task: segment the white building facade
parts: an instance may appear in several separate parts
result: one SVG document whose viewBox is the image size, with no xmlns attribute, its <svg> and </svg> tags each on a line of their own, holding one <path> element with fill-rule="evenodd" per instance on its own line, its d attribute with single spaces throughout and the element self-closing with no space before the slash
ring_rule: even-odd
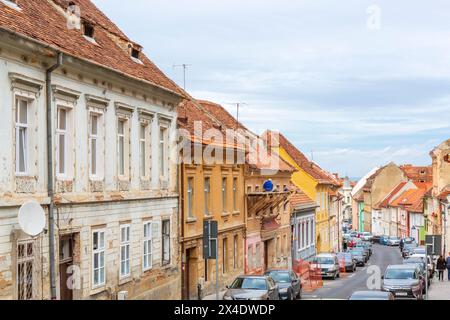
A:
<svg viewBox="0 0 450 320">
<path fill-rule="evenodd" d="M 177 93 L 63 53 L 63 64 L 53 73 L 51 81 L 51 96 L 52 148 L 54 187 L 56 294 L 58 299 L 116 299 L 122 297 L 145 299 L 178 299 L 180 295 L 178 232 L 178 214 L 176 126 L 175 105 L 181 100 Z M 46 98 L 46 68 L 56 63 L 57 52 L 45 45 L 18 35 L 1 31 L 0 36 L 0 104 L 2 113 L 0 128 L 2 142 L 0 149 L 0 299 L 50 299 L 50 266 L 48 230 L 33 238 L 25 234 L 18 225 L 17 216 L 20 206 L 28 201 L 37 201 L 47 212 L 51 200 L 48 190 L 47 167 Z M 144 64 L 131 57 L 129 63 Z"/>
</svg>

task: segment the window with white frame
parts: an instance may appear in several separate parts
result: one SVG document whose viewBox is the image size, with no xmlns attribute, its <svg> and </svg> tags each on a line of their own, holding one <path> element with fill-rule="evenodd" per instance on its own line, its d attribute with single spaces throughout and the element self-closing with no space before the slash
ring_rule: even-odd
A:
<svg viewBox="0 0 450 320">
<path fill-rule="evenodd" d="M 205 200 L 204 198 L 205 204 L 205 210 L 204 214 L 207 216 L 210 215 L 211 211 L 210 209 L 211 201 L 211 178 L 209 177 L 205 177 L 204 180 L 204 194 Z"/>
<path fill-rule="evenodd" d="M 238 210 L 237 197 L 239 196 L 237 195 L 238 189 L 238 179 L 239 178 L 235 177 L 233 179 L 233 208 L 234 212 L 237 212 Z"/>
<path fill-rule="evenodd" d="M 57 109 L 57 125 L 56 129 L 57 139 L 57 171 L 58 175 L 65 176 L 67 173 L 67 153 L 68 145 L 67 141 L 68 137 L 68 110 L 59 106 Z"/>
<path fill-rule="evenodd" d="M 18 243 L 17 248 L 17 286 L 18 300 L 32 300 L 33 298 L 34 279 L 33 275 L 35 270 L 34 264 L 35 260 L 34 251 L 34 243 L 35 242 L 31 241 L 24 242 Z"/>
<path fill-rule="evenodd" d="M 89 163 L 90 173 L 91 177 L 95 177 L 99 176 L 99 170 L 101 167 L 100 161 L 103 150 L 99 147 L 102 145 L 101 140 L 101 123 L 102 115 L 97 113 L 90 113 L 89 134 L 89 144 L 90 152 Z"/>
<path fill-rule="evenodd" d="M 145 222 L 144 224 L 144 228 L 143 249 L 143 269 L 144 271 L 148 270 L 152 268 L 152 222 Z"/>
<path fill-rule="evenodd" d="M 147 175 L 147 140 L 146 136 L 148 128 L 148 125 L 141 123 L 140 128 L 139 146 L 140 156 L 140 174 L 141 178 L 146 177 Z"/>
<path fill-rule="evenodd" d="M 122 176 L 126 175 L 125 174 L 125 130 L 126 120 L 121 118 L 118 121 L 117 137 L 118 145 L 118 174 Z"/>
<path fill-rule="evenodd" d="M 170 264 L 170 220 L 163 220 L 162 223 L 162 264 L 165 265 Z"/>
<path fill-rule="evenodd" d="M 123 278 L 130 276 L 130 226 L 129 224 L 125 224 L 120 227 L 120 277 Z"/>
<path fill-rule="evenodd" d="M 29 100 L 25 98 L 20 97 L 16 97 L 15 131 L 16 141 L 16 173 L 22 175 L 28 174 L 28 166 L 29 160 L 28 149 L 30 129 L 29 112 Z"/>
<path fill-rule="evenodd" d="M 189 218 L 193 218 L 194 216 L 194 211 L 193 207 L 194 203 L 194 179 L 193 177 L 189 177 L 188 179 L 187 194 L 187 202 L 188 216 Z"/>
<path fill-rule="evenodd" d="M 223 177 L 222 180 L 222 210 L 223 212 L 227 212 L 227 180 L 229 180 L 225 177 Z"/>
<path fill-rule="evenodd" d="M 95 230 L 92 234 L 92 251 L 93 261 L 92 265 L 93 277 L 93 288 L 98 287 L 103 285 L 106 283 L 105 274 L 105 230 Z"/>
<path fill-rule="evenodd" d="M 165 179 L 169 178 L 168 177 L 168 128 L 164 126 L 160 126 L 159 141 L 159 168 L 160 176 Z"/>
</svg>

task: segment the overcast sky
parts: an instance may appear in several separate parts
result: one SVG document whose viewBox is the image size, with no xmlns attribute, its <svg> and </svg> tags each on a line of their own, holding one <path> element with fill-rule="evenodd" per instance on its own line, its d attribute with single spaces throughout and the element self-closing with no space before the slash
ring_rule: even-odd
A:
<svg viewBox="0 0 450 320">
<path fill-rule="evenodd" d="M 257 133 L 262 133 L 267 128 L 283 132 L 297 147 L 327 170 L 352 177 L 361 177 L 373 167 L 391 161 L 424 165 L 431 162 L 429 154 L 432 148 L 450 137 L 450 2 L 446 0 L 415 1 L 397 0 L 376 1 L 356 0 L 225 0 L 93 0 L 131 39 L 142 45 L 146 54 L 170 77 L 182 86 L 182 69 L 173 68 L 174 64 L 192 64 L 187 73 L 187 90 L 197 98 L 208 99 L 222 104 L 235 114 L 236 108 L 225 104 L 229 102 L 248 103 L 242 108 L 240 120 Z"/>
</svg>

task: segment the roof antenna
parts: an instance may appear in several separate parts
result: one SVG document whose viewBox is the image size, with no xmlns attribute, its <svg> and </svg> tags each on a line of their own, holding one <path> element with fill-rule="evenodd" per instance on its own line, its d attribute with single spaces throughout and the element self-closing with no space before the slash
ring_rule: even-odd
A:
<svg viewBox="0 0 450 320">
<path fill-rule="evenodd" d="M 311 150 L 311 161 L 314 161 L 314 152 L 315 151 Z"/>
<path fill-rule="evenodd" d="M 187 68 L 193 66 L 190 64 L 183 64 L 179 65 L 173 65 L 173 68 L 182 67 L 183 69 L 183 90 L 187 91 L 186 90 L 186 72 Z"/>
<path fill-rule="evenodd" d="M 237 112 L 236 113 L 236 118 L 237 126 L 239 126 L 239 114 L 240 108 L 244 106 L 244 105 L 248 105 L 247 103 L 237 102 L 230 102 L 225 104 L 231 105 L 235 105 L 236 107 Z"/>
</svg>

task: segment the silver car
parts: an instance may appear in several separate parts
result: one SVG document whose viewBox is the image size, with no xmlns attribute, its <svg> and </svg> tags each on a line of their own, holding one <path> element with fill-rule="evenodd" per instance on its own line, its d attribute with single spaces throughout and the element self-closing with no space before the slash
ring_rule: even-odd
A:
<svg viewBox="0 0 450 320">
<path fill-rule="evenodd" d="M 395 236 L 391 236 L 389 237 L 387 242 L 388 246 L 399 246 L 400 242 L 400 238 Z"/>
<path fill-rule="evenodd" d="M 395 297 L 406 298 L 414 298 L 418 300 L 423 299 L 423 280 L 421 272 L 418 266 L 413 264 L 405 265 L 392 265 L 388 266 L 382 279 L 382 290 L 393 293 Z"/>
<path fill-rule="evenodd" d="M 321 253 L 316 256 L 313 260 L 311 267 L 316 269 L 320 271 L 321 276 L 324 277 L 332 278 L 333 280 L 340 277 L 340 267 L 338 259 L 335 254 L 325 253 Z"/>
<path fill-rule="evenodd" d="M 235 279 L 231 286 L 227 286 L 227 290 L 223 297 L 223 300 L 278 300 L 280 299 L 278 286 L 272 278 L 268 276 L 240 276 Z"/>
</svg>

